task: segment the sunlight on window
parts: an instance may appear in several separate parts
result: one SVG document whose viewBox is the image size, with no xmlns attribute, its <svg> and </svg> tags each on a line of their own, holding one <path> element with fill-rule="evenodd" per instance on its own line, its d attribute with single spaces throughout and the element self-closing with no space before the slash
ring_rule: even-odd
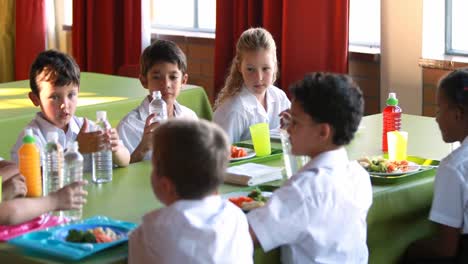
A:
<svg viewBox="0 0 468 264">
<path fill-rule="evenodd" d="M 194 23 L 194 2 L 185 0 L 173 0 L 169 1 L 165 0 L 154 0 L 154 10 L 155 14 L 154 21 L 152 21 L 152 25 L 175 28 L 192 28 Z"/>
<path fill-rule="evenodd" d="M 468 53 L 468 34 L 466 34 L 466 20 L 465 16 L 468 9 L 468 1 L 464 0 L 452 0 L 452 49 L 459 52 Z"/>
<path fill-rule="evenodd" d="M 350 0 L 350 9 L 349 32 L 349 43 L 353 45 L 376 47 L 380 47 L 380 0 Z"/>
<path fill-rule="evenodd" d="M 73 13 L 72 8 L 73 4 L 73 0 L 63 0 L 64 2 L 64 13 L 65 11 L 64 18 L 64 25 L 71 26 L 73 23 Z"/>
<path fill-rule="evenodd" d="M 215 31 L 216 19 L 216 0 L 200 0 L 202 1 L 198 1 L 199 23 L 199 28 L 214 32 Z"/>
</svg>

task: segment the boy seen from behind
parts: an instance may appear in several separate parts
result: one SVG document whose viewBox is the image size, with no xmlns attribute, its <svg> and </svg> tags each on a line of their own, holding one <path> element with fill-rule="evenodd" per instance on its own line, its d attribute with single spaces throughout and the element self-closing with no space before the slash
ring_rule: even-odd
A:
<svg viewBox="0 0 468 264">
<path fill-rule="evenodd" d="M 130 235 L 129 250 L 129 263 L 252 263 L 253 246 L 249 234 L 247 220 L 242 211 L 233 204 L 223 199 L 217 194 L 218 186 L 223 182 L 223 178 L 228 162 L 230 150 L 226 135 L 221 128 L 214 124 L 203 120 L 199 121 L 186 119 L 174 119 L 161 124 L 154 133 L 151 182 L 155 195 L 166 207 L 150 212 L 143 217 L 141 225 Z"/>
<path fill-rule="evenodd" d="M 266 252 L 281 245 L 282 263 L 367 263 L 368 253 L 366 242 L 367 227 L 366 222 L 367 213 L 372 203 L 372 191 L 368 173 L 355 161 L 350 161 L 344 146 L 352 140 L 363 115 L 363 99 L 361 91 L 348 76 L 324 73 L 314 73 L 305 76 L 305 78 L 292 86 L 291 93 L 293 97 L 290 123 L 288 129 L 294 155 L 307 155 L 312 159 L 296 174 L 291 177 L 282 187 L 275 191 L 266 206 L 253 210 L 247 215 L 254 241 L 258 241 Z"/>
<path fill-rule="evenodd" d="M 149 113 L 149 104 L 153 100 L 152 93 L 155 91 L 160 91 L 162 95 L 162 99 L 166 102 L 168 118 L 178 117 L 184 117 L 192 119 L 198 119 L 197 115 L 190 109 L 178 103 L 176 100 L 183 85 L 187 83 L 187 63 L 185 54 L 174 42 L 165 40 L 157 40 L 145 49 L 140 59 L 140 81 L 143 87 L 148 90 L 149 94 L 141 103 L 140 105 L 125 116 L 120 122 L 117 128 L 124 144 L 131 153 L 131 163 L 151 159 L 152 143 L 152 137 L 154 129 L 160 124 L 158 122 L 152 123 L 154 115 Z"/>
</svg>

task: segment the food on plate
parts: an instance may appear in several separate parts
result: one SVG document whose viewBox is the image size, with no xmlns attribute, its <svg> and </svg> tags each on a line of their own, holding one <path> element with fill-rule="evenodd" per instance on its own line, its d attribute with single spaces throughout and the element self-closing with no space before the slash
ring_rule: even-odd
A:
<svg viewBox="0 0 468 264">
<path fill-rule="evenodd" d="M 238 158 L 247 156 L 247 151 L 245 149 L 235 146 L 231 146 L 231 158 Z"/>
<path fill-rule="evenodd" d="M 409 170 L 410 170 L 409 164 L 407 160 L 399 161 L 393 161 L 379 157 L 369 158 L 367 157 L 359 160 L 358 161 L 362 167 L 363 166 L 366 170 L 370 172 L 385 173 L 394 173 L 405 172 Z"/>
<path fill-rule="evenodd" d="M 115 233 L 111 228 L 97 227 L 93 229 L 89 229 L 85 231 L 76 229 L 71 229 L 69 230 L 65 240 L 69 242 L 80 243 L 108 243 L 120 239 L 120 236 Z"/>
<path fill-rule="evenodd" d="M 248 196 L 243 196 L 233 197 L 229 198 L 229 202 L 230 201 L 240 208 L 245 211 L 249 211 L 256 208 L 264 206 L 268 199 L 268 198 L 263 195 L 260 189 L 256 188 L 249 193 Z"/>
</svg>

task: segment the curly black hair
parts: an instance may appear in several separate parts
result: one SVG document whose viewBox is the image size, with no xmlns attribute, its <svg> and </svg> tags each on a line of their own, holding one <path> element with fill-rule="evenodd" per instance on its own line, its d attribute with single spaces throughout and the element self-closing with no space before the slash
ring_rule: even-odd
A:
<svg viewBox="0 0 468 264">
<path fill-rule="evenodd" d="M 30 86 L 33 93 L 39 94 L 39 90 L 38 81 L 44 81 L 51 82 L 55 86 L 63 86 L 71 84 L 79 86 L 80 84 L 80 71 L 79 67 L 73 58 L 66 54 L 56 50 L 47 50 L 38 54 L 31 66 L 29 76 Z M 41 75 L 41 80 L 36 79 Z"/>
<path fill-rule="evenodd" d="M 441 80 L 439 84 L 439 89 L 442 90 L 451 103 L 461 106 L 465 108 L 468 107 L 468 68 L 460 68 L 462 69 L 457 69 L 453 71 L 448 74 L 443 78 Z"/>
<path fill-rule="evenodd" d="M 333 143 L 339 146 L 348 144 L 353 138 L 362 118 L 364 109 L 364 102 L 362 92 L 356 83 L 348 75 L 318 72 L 305 75 L 304 79 L 297 82 L 290 87 L 290 90 L 294 101 L 299 103 L 307 114 L 315 121 L 319 123 L 329 123 L 334 130 Z"/>
</svg>

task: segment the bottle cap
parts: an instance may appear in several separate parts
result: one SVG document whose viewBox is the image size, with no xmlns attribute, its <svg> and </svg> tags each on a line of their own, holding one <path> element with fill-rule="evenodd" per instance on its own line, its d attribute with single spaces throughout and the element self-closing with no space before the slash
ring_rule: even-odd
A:
<svg viewBox="0 0 468 264">
<path fill-rule="evenodd" d="M 106 120 L 107 118 L 107 112 L 105 111 L 98 111 L 97 110 L 96 115 L 97 120 Z"/>
<path fill-rule="evenodd" d="M 47 134 L 47 138 L 46 136 L 48 142 L 54 142 L 58 140 L 58 133 L 55 131 L 51 131 L 53 132 L 48 132 Z"/>
<path fill-rule="evenodd" d="M 161 99 L 162 97 L 162 95 L 160 91 L 159 90 L 157 91 L 153 91 L 152 94 L 153 100 L 156 99 Z"/>
<path fill-rule="evenodd" d="M 35 139 L 33 135 L 32 129 L 30 128 L 26 128 L 25 131 L 25 136 L 23 138 L 23 143 L 35 143 Z"/>
<path fill-rule="evenodd" d="M 394 93 L 389 93 L 389 95 L 387 101 L 386 100 L 387 105 L 395 106 L 398 105 L 398 99 L 396 98 L 396 94 Z"/>
</svg>

